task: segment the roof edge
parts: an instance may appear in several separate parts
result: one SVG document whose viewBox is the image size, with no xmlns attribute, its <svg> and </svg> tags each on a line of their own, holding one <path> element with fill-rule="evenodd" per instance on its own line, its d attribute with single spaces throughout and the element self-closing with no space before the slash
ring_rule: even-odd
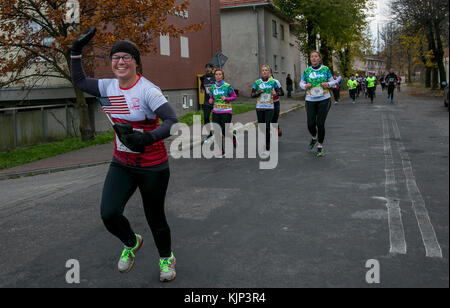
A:
<svg viewBox="0 0 450 308">
<path fill-rule="evenodd" d="M 266 6 L 270 5 L 270 3 L 264 2 L 266 3 L 262 3 L 244 4 L 236 5 L 226 6 L 219 8 L 222 10 L 227 9 L 244 8 L 249 7 Z"/>
</svg>

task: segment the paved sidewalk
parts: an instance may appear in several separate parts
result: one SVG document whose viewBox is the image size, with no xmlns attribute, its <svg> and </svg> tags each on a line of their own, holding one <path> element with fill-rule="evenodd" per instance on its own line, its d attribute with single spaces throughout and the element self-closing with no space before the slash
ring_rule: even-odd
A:
<svg viewBox="0 0 450 308">
<path fill-rule="evenodd" d="M 93 146 L 70 152 L 23 165 L 0 171 L 0 180 L 47 173 L 86 167 L 109 163 L 113 155 L 114 143 Z M 288 113 L 299 109 L 304 106 L 304 101 L 283 98 L 281 102 L 281 108 L 280 117 Z M 233 123 L 249 124 L 256 122 L 256 111 L 249 112 L 233 116 Z M 169 150 L 168 143 L 176 137 L 171 137 L 166 140 L 166 145 Z M 196 146 L 190 142 L 191 147 Z"/>
</svg>

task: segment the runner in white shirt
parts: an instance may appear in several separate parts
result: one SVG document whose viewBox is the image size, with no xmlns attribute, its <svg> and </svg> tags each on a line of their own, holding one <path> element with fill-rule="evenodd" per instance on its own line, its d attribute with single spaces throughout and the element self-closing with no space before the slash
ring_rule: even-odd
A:
<svg viewBox="0 0 450 308">
<path fill-rule="evenodd" d="M 143 237 L 132 230 L 129 222 L 123 214 L 126 204 L 138 187 L 142 197 L 145 215 L 153 235 L 154 240 L 159 253 L 160 281 L 169 281 L 175 279 L 175 258 L 171 249 L 171 233 L 165 216 L 164 203 L 170 175 L 167 152 L 162 140 L 170 135 L 170 127 L 179 121 L 159 88 L 142 76 L 142 68 L 139 51 L 134 43 L 127 41 L 117 42 L 112 48 L 110 53 L 111 67 L 116 79 L 95 79 L 86 77 L 82 67 L 82 49 L 95 35 L 96 27 L 90 29 L 73 42 L 71 50 L 71 73 L 74 86 L 98 98 L 104 110 L 112 120 L 116 134 L 113 159 L 104 184 L 101 203 L 101 216 L 107 230 L 119 239 L 124 245 L 117 267 L 121 273 L 129 272 L 134 265 L 136 252 L 142 247 Z M 160 117 L 164 122 L 159 126 Z"/>
</svg>

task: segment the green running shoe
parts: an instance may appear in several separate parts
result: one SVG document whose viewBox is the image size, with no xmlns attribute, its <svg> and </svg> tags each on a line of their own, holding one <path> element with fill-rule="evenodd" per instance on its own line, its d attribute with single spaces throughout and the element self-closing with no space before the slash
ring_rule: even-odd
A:
<svg viewBox="0 0 450 308">
<path fill-rule="evenodd" d="M 309 145 L 309 148 L 312 150 L 317 143 L 318 141 L 318 139 L 315 139 L 313 137 Z"/>
<path fill-rule="evenodd" d="M 324 155 L 323 148 L 322 147 L 318 147 L 317 150 L 317 157 L 322 157 Z"/>
<path fill-rule="evenodd" d="M 141 235 L 136 234 L 136 241 L 137 241 L 136 245 L 132 248 L 124 246 L 124 249 L 118 263 L 118 268 L 121 273 L 127 273 L 131 270 L 134 265 L 135 261 L 135 255 L 137 251 L 141 248 L 143 243 L 143 239 Z"/>
<path fill-rule="evenodd" d="M 175 279 L 176 275 L 175 267 L 176 263 L 176 260 L 172 252 L 170 257 L 168 258 L 160 258 L 159 262 L 160 272 L 160 282 L 167 282 L 172 280 Z"/>
</svg>

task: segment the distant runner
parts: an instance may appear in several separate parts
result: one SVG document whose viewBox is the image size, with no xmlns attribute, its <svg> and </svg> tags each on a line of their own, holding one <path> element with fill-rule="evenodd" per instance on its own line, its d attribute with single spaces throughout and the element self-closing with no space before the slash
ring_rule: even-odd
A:
<svg viewBox="0 0 450 308">
<path fill-rule="evenodd" d="M 393 104 L 394 104 L 394 94 L 395 88 L 397 84 L 398 80 L 398 76 L 394 73 L 394 69 L 392 68 L 391 67 L 390 72 L 385 78 L 385 80 L 388 90 L 388 94 L 387 99 L 390 99 L 390 103 Z"/>
</svg>

